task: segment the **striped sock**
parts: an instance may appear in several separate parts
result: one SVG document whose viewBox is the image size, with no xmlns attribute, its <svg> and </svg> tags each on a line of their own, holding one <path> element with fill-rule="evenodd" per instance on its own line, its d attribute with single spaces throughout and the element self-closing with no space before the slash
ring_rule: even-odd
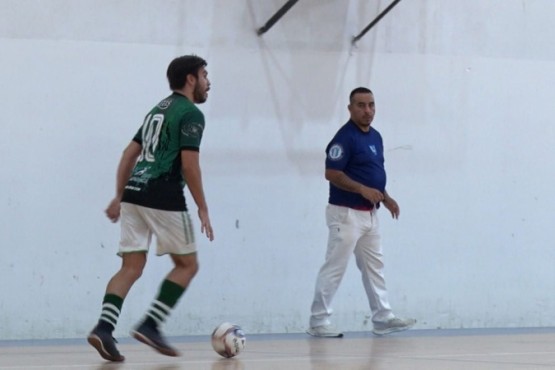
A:
<svg viewBox="0 0 555 370">
<path fill-rule="evenodd" d="M 111 332 L 115 329 L 121 310 L 123 303 L 123 298 L 113 294 L 106 294 L 104 298 L 102 306 L 102 310 L 98 324 L 99 328 L 107 330 Z"/>
<path fill-rule="evenodd" d="M 145 323 L 158 327 L 162 325 L 170 314 L 172 309 L 185 291 L 185 288 L 169 280 L 164 280 L 160 288 L 159 294 L 155 300 L 152 303 L 147 313 L 147 317 Z"/>
</svg>

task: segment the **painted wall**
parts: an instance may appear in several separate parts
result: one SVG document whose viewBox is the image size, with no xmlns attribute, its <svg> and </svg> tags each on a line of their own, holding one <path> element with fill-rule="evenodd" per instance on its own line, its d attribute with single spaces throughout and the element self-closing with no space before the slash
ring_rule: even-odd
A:
<svg viewBox="0 0 555 370">
<path fill-rule="evenodd" d="M 347 98 L 351 89 L 362 84 L 374 90 L 378 112 L 373 125 L 385 136 L 388 190 L 402 208 L 398 222 L 381 212 L 387 279 L 391 302 L 398 315 L 416 317 L 419 329 L 555 326 L 554 226 L 555 134 L 552 99 L 555 82 L 554 2 L 549 0 L 425 0 L 401 2 L 353 48 L 350 42 L 390 1 L 303 0 L 261 38 L 254 33 L 284 4 L 284 0 L 244 0 L 168 1 L 4 0 L 0 2 L 0 84 L 1 118 L 0 155 L 3 163 L 0 180 L 0 339 L 84 337 L 96 322 L 105 285 L 121 263 L 115 255 L 120 231 L 102 213 L 113 194 L 116 167 L 121 153 L 150 107 L 169 93 L 165 79 L 166 64 L 177 55 L 195 53 L 207 58 L 212 87 L 208 102 L 201 106 L 208 120 L 200 156 L 216 240 L 211 244 L 198 233 L 201 270 L 165 327 L 169 335 L 206 334 L 222 320 L 236 321 L 249 333 L 305 331 L 316 273 L 323 261 L 327 232 L 324 219 L 328 185 L 323 177 L 324 147 L 340 125 L 348 119 Z M 352 262 L 334 302 L 334 323 L 343 330 L 369 330 L 369 311 L 357 269 Z M 116 335 L 122 337 L 143 314 L 171 263 L 152 254 L 145 272 L 126 300 Z"/>
</svg>

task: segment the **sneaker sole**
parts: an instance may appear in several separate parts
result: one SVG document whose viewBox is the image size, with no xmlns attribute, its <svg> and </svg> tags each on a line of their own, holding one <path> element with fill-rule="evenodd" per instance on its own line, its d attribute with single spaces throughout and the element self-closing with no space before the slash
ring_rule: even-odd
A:
<svg viewBox="0 0 555 370">
<path fill-rule="evenodd" d="M 307 329 L 306 333 L 314 337 L 321 338 L 341 338 L 343 337 L 343 333 L 331 334 L 325 335 L 313 333 L 308 330 Z"/>
<path fill-rule="evenodd" d="M 180 355 L 178 352 L 170 348 L 166 348 L 158 346 L 147 337 L 136 331 L 134 331 L 130 334 L 137 340 L 151 347 L 161 354 L 172 357 L 176 357 Z"/>
<path fill-rule="evenodd" d="M 394 328 L 387 329 L 381 330 L 373 330 L 372 333 L 379 336 L 383 335 L 392 334 L 390 333 L 405 331 L 410 329 L 415 325 L 410 325 L 410 326 Z"/>
<path fill-rule="evenodd" d="M 125 357 L 121 355 L 118 357 L 113 356 L 108 352 L 105 349 L 101 339 L 97 336 L 93 334 L 94 335 L 90 335 L 87 339 L 88 343 L 96 349 L 101 357 L 106 360 L 114 362 L 123 362 L 125 359 Z"/>
</svg>

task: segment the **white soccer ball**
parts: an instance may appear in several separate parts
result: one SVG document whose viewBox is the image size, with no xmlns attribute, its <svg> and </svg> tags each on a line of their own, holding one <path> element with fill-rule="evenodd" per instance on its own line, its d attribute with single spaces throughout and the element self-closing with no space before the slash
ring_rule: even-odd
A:
<svg viewBox="0 0 555 370">
<path fill-rule="evenodd" d="M 236 356 L 244 349 L 246 340 L 245 335 L 240 326 L 231 323 L 225 322 L 216 327 L 213 332 L 211 338 L 212 347 L 218 354 L 224 357 L 229 358 Z"/>
</svg>

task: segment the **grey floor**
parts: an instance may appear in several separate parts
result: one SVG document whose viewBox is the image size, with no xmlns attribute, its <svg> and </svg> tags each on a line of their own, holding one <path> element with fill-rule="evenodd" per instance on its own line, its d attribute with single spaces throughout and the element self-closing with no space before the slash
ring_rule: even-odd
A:
<svg viewBox="0 0 555 370">
<path fill-rule="evenodd" d="M 342 339 L 326 339 L 312 338 L 304 334 L 262 335 L 247 335 L 247 344 L 244 352 L 232 359 L 221 358 L 212 350 L 208 336 L 181 337 L 169 338 L 182 353 L 181 357 L 171 358 L 160 355 L 149 348 L 129 338 L 120 339 L 119 349 L 126 357 L 126 362 L 119 364 L 107 363 L 100 358 L 95 350 L 86 343 L 85 339 L 30 341 L 0 341 L 0 370 L 15 369 L 19 370 L 46 369 L 90 369 L 213 370 L 375 370 L 437 370 L 555 369 L 555 328 L 532 328 L 528 329 L 442 330 L 414 330 L 382 337 L 376 337 L 369 333 L 347 333 Z"/>
</svg>

